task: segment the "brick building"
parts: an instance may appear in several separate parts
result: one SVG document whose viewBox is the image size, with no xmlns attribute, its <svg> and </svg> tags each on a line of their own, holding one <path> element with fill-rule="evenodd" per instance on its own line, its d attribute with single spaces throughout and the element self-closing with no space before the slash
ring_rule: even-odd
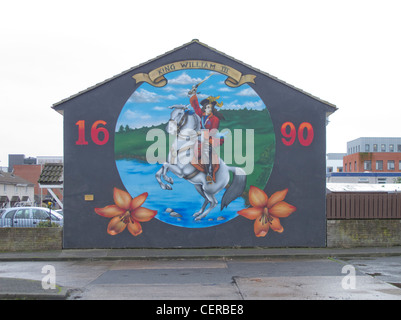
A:
<svg viewBox="0 0 401 320">
<path fill-rule="evenodd" d="M 347 154 L 343 159 L 343 164 L 344 172 L 401 172 L 401 138 L 359 138 L 347 143 Z"/>
<path fill-rule="evenodd" d="M 35 201 L 39 203 L 40 199 L 41 191 L 37 182 L 40 176 L 42 170 L 42 166 L 41 165 L 33 164 L 27 165 L 21 164 L 23 165 L 14 165 L 13 167 L 14 173 L 15 175 L 24 179 L 32 183 L 34 186 Z"/>
<path fill-rule="evenodd" d="M 61 173 L 63 170 L 63 156 L 39 156 L 35 158 L 31 157 L 27 158 L 22 154 L 10 154 L 9 157 L 9 172 L 13 172 L 13 174 L 26 180 L 30 182 L 34 187 L 34 196 L 31 200 L 37 205 L 41 204 L 43 200 L 51 199 L 54 197 L 48 189 L 44 187 L 41 188 L 38 182 L 41 176 L 42 171 L 46 168 L 47 165 L 52 168 L 61 168 Z M 58 198 L 62 200 L 62 189 L 58 185 L 54 192 Z M 45 184 L 48 182 L 46 180 Z"/>
</svg>

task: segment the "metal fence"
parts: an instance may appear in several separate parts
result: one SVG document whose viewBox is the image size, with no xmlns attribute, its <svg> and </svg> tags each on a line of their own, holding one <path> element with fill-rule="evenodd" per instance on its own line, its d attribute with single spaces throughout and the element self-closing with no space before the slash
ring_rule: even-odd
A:
<svg viewBox="0 0 401 320">
<path fill-rule="evenodd" d="M 374 192 L 336 192 L 327 194 L 326 199 L 326 215 L 327 219 L 401 219 L 401 193 L 390 193 L 382 192 L 378 193 Z"/>
<path fill-rule="evenodd" d="M 40 226 L 44 227 L 47 226 L 51 226 L 55 224 L 55 222 L 51 223 L 50 219 L 42 220 L 26 218 L 27 219 L 23 219 L 3 218 L 5 219 L 0 219 L 0 227 L 28 227 L 28 228 Z"/>
</svg>

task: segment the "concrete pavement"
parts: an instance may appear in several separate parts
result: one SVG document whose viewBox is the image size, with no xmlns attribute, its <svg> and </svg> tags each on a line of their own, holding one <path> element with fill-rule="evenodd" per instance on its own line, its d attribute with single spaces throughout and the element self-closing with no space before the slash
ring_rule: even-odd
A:
<svg viewBox="0 0 401 320">
<path fill-rule="evenodd" d="M 343 259 L 348 260 L 372 257 L 401 257 L 401 247 L 362 247 L 358 248 L 226 248 L 184 249 L 70 249 L 55 251 L 23 252 L 0 252 L 0 262 L 6 263 L 19 262 L 47 262 L 51 263 L 92 261 L 95 266 L 97 261 L 111 264 L 115 261 L 151 261 L 155 262 L 160 261 L 169 261 L 194 260 L 211 261 L 248 260 L 253 259 L 266 260 L 323 259 Z M 74 293 L 74 288 L 58 286 L 54 289 L 43 290 L 42 280 L 22 279 L 17 274 L 3 278 L 0 271 L 0 299 L 66 299 Z M 248 280 L 236 278 L 237 285 L 243 285 Z"/>
</svg>

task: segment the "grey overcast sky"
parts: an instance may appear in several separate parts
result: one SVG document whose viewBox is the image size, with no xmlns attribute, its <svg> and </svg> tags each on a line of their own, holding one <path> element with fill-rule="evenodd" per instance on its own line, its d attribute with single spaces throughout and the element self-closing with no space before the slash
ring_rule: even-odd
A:
<svg viewBox="0 0 401 320">
<path fill-rule="evenodd" d="M 335 105 L 340 109 L 331 116 L 327 131 L 327 152 L 346 152 L 346 142 L 364 136 L 401 136 L 400 130 L 401 18 L 401 5 L 399 0 L 339 0 L 335 1 L 317 0 L 256 0 L 150 1 L 56 0 L 26 0 L 12 1 L 0 0 L 0 145 L 0 166 L 8 166 L 8 154 L 25 154 L 27 157 L 63 155 L 63 117 L 51 108 L 53 104 L 135 66 L 195 39 Z"/>
</svg>

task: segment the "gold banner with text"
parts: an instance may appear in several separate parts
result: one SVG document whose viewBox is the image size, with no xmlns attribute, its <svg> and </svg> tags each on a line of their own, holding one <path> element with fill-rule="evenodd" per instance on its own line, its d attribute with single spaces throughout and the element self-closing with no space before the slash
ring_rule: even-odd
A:
<svg viewBox="0 0 401 320">
<path fill-rule="evenodd" d="M 164 75 L 171 72 L 188 69 L 204 69 L 214 71 L 226 75 L 227 79 L 225 80 L 225 84 L 230 87 L 238 87 L 247 82 L 251 83 L 255 83 L 254 80 L 256 76 L 248 74 L 244 75 L 237 70 L 229 66 L 213 62 L 201 60 L 186 60 L 184 61 L 180 61 L 165 65 L 157 68 L 148 73 L 138 73 L 133 76 L 137 83 L 146 82 L 156 87 L 162 87 L 167 84 L 167 80 Z"/>
</svg>

